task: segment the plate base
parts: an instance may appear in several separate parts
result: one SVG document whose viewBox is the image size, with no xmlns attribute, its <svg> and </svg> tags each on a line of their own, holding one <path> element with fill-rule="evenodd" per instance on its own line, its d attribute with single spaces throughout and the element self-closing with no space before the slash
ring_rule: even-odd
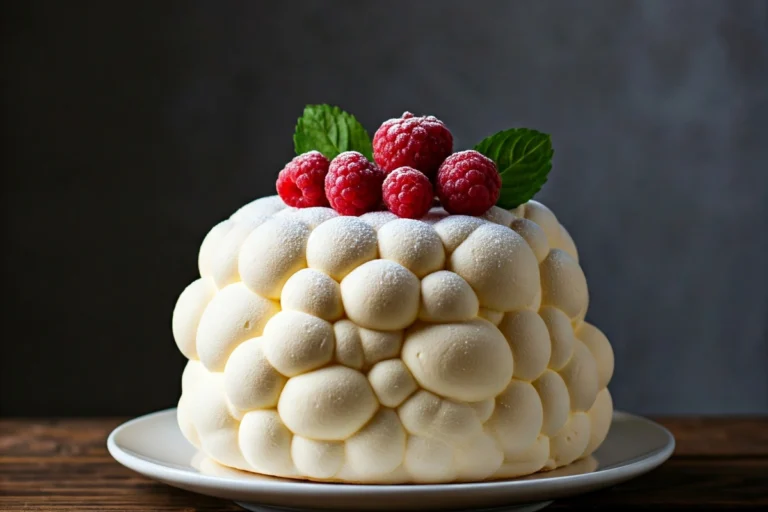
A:
<svg viewBox="0 0 768 512">
<path fill-rule="evenodd" d="M 551 501 L 540 502 L 527 504 L 522 504 L 499 507 L 479 509 L 472 509 L 452 512 L 535 512 L 544 508 L 553 503 Z M 319 509 L 298 509 L 292 508 L 274 507 L 242 502 L 234 502 L 239 506 L 251 512 L 317 512 Z"/>
<path fill-rule="evenodd" d="M 219 465 L 198 452 L 184 437 L 179 428 L 175 410 L 171 409 L 134 419 L 115 429 L 108 438 L 109 451 L 117 461 L 141 474 L 183 489 L 236 502 L 252 512 L 309 512 L 321 512 L 320 507 L 332 507 L 333 512 L 440 511 L 508 512 L 541 510 L 551 501 L 605 488 L 644 474 L 664 462 L 674 451 L 674 439 L 668 431 L 651 420 L 616 411 L 605 441 L 593 455 L 561 468 L 514 479 L 468 483 L 402 485 L 362 485 L 310 482 L 283 479 L 239 471 Z"/>
</svg>

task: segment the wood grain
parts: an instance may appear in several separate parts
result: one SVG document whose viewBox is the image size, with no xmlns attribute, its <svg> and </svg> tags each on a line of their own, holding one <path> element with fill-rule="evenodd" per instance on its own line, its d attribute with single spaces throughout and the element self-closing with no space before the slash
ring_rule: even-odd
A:
<svg viewBox="0 0 768 512">
<path fill-rule="evenodd" d="M 124 418 L 102 419 L 0 419 L 0 510 L 17 512 L 48 511 L 215 511 L 226 512 L 243 510 L 230 502 L 189 493 L 147 479 L 121 466 L 110 457 L 105 446 L 106 435 Z M 660 468 L 642 477 L 609 489 L 570 499 L 557 501 L 547 510 L 588 509 L 642 509 L 653 508 L 742 510 L 768 507 L 768 418 L 663 418 L 657 419 L 673 432 L 677 440 L 676 455 Z"/>
</svg>

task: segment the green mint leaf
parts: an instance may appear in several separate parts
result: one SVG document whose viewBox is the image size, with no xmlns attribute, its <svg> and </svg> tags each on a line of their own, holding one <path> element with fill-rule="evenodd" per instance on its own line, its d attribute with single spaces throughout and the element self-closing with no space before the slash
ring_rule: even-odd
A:
<svg viewBox="0 0 768 512">
<path fill-rule="evenodd" d="M 476 145 L 474 149 L 491 159 L 495 162 L 501 176 L 502 185 L 497 205 L 506 209 L 512 209 L 529 200 L 539 191 L 546 181 L 552 166 L 553 149 L 549 135 L 538 131 L 524 128 L 516 128 L 499 132 L 486 138 Z"/>
<path fill-rule="evenodd" d="M 330 160 L 344 151 L 358 151 L 371 161 L 373 160 L 371 139 L 363 126 L 350 114 L 337 107 L 323 104 L 325 105 L 310 105 L 306 106 L 302 117 L 298 119 L 294 135 L 294 147 L 297 155 L 315 150 L 320 152 Z"/>
</svg>

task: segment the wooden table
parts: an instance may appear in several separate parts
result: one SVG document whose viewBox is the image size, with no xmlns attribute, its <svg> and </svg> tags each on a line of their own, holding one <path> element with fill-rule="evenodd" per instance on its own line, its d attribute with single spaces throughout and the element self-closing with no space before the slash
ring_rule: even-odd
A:
<svg viewBox="0 0 768 512">
<path fill-rule="evenodd" d="M 20 419 L 0 420 L 0 511 L 209 511 L 226 512 L 243 510 L 230 502 L 194 494 L 151 481 L 121 466 L 109 456 L 104 443 L 108 433 L 125 419 Z M 700 508 L 730 510 L 768 507 L 768 418 L 662 418 L 657 420 L 670 429 L 677 439 L 677 448 L 673 457 L 660 468 L 642 477 L 610 489 L 571 499 L 557 501 L 547 510 L 592 509 Z"/>
</svg>

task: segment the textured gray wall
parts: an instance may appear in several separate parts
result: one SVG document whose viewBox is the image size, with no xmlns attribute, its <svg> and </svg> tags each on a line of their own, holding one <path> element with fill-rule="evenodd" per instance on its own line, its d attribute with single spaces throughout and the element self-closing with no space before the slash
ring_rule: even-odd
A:
<svg viewBox="0 0 768 512">
<path fill-rule="evenodd" d="M 469 147 L 487 134 L 516 125 L 551 132 L 557 155 L 549 183 L 537 197 L 552 208 L 577 242 L 591 291 L 589 318 L 606 332 L 616 351 L 616 371 L 611 387 L 618 408 L 645 413 L 768 413 L 768 241 L 768 2 L 761 1 L 313 2 L 296 2 L 190 2 L 123 5 L 124 9 L 96 4 L 79 10 L 53 3 L 24 12 L 13 34 L 8 122 L 14 126 L 8 233 L 13 246 L 4 269 L 15 304 L 10 312 L 27 331 L 25 345 L 8 345 L 0 364 L 0 409 L 4 413 L 133 413 L 173 404 L 182 363 L 169 336 L 170 313 L 177 294 L 194 277 L 196 248 L 209 227 L 251 198 L 273 192 L 275 174 L 292 155 L 291 132 L 304 103 L 333 102 L 352 112 L 370 129 L 405 110 L 439 116 L 454 132 L 457 148 Z M 96 283 L 94 296 L 72 301 L 83 282 Z M 46 309 L 56 327 L 28 328 Z M 68 260 L 51 267 L 51 247 L 59 247 Z"/>
</svg>

